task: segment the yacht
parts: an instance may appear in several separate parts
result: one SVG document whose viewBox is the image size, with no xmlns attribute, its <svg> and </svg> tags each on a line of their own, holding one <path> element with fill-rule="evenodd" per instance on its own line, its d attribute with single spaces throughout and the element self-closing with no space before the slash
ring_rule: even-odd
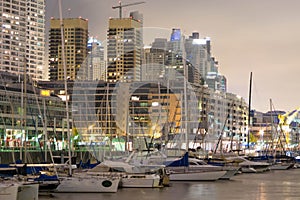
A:
<svg viewBox="0 0 300 200">
<path fill-rule="evenodd" d="M 223 170 L 227 171 L 224 176 L 223 176 L 219 179 L 228 180 L 239 172 L 240 167 L 238 166 L 216 166 L 208 164 L 203 160 L 196 158 L 189 158 L 189 167 L 193 169 L 203 169 L 215 171 Z"/>
<path fill-rule="evenodd" d="M 170 181 L 215 181 L 219 179 L 224 176 L 227 172 L 227 171 L 220 168 L 214 168 L 214 166 L 210 166 L 205 168 L 203 167 L 194 167 L 189 164 L 188 152 L 186 152 L 182 158 L 168 158 L 165 163 L 168 170 L 169 170 L 170 174 Z"/>
<path fill-rule="evenodd" d="M 112 161 L 106 160 L 108 161 L 104 161 L 95 167 L 87 171 L 88 175 L 101 176 L 109 174 L 122 178 L 121 179 L 120 187 L 127 188 L 151 188 L 162 187 L 168 184 L 169 178 L 164 166 L 160 165 L 139 165 L 141 166 L 134 165 L 121 161 Z"/>
<path fill-rule="evenodd" d="M 225 159 L 234 163 L 240 167 L 241 167 L 241 171 L 244 173 L 257 173 L 269 171 L 271 166 L 270 164 L 266 162 L 252 161 L 251 161 L 244 157 L 240 156 L 233 156 L 231 157 L 226 157 Z"/>
</svg>

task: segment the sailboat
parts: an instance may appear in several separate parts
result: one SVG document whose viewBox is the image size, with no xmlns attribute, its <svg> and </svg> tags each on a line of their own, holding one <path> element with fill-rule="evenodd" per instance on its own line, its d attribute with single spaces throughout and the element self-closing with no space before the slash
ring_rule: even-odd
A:
<svg viewBox="0 0 300 200">
<path fill-rule="evenodd" d="M 121 161 L 110 161 L 106 160 L 108 161 L 104 161 L 95 167 L 89 170 L 87 173 L 93 175 L 101 176 L 109 174 L 121 177 L 120 187 L 127 188 L 158 188 L 163 187 L 167 184 L 165 180 L 167 173 L 165 169 L 165 166 L 161 165 L 136 165 Z"/>
<path fill-rule="evenodd" d="M 111 176 L 120 178 L 120 187 L 125 188 L 159 188 L 164 186 L 169 183 L 167 182 L 168 176 L 164 165 L 152 165 L 144 164 L 137 162 L 133 159 L 132 160 L 135 151 L 128 157 L 123 157 L 117 160 L 113 159 L 111 155 L 106 158 L 104 158 L 102 162 L 93 168 L 88 170 L 86 174 L 99 177 L 106 176 L 110 175 Z M 107 85 L 106 101 L 108 102 L 108 91 L 109 85 Z M 105 112 L 108 114 L 110 108 L 106 107 L 107 111 Z M 105 104 L 108 105 L 108 103 Z"/>
<path fill-rule="evenodd" d="M 71 148 L 70 137 L 69 112 L 68 97 L 67 78 L 67 74 L 66 70 L 67 70 L 65 58 L 64 33 L 64 28 L 63 24 L 62 15 L 61 0 L 58 0 L 61 26 L 61 39 L 62 45 L 61 49 L 62 53 L 62 61 L 64 69 L 64 80 L 66 100 L 66 107 L 68 139 L 68 146 L 69 144 L 68 150 L 69 162 L 68 160 L 69 167 L 68 176 L 60 177 L 60 184 L 55 191 L 58 192 L 80 192 L 78 193 L 85 192 L 117 192 L 118 186 L 119 186 L 120 178 L 111 176 L 110 175 L 106 176 L 98 176 L 90 175 L 86 173 L 81 173 L 73 174 L 71 159 Z"/>
<path fill-rule="evenodd" d="M 39 184 L 34 183 L 30 183 L 20 180 L 18 180 L 14 178 L 1 178 L 0 181 L 0 199 L 3 200 L 38 200 L 39 188 Z"/>
<path fill-rule="evenodd" d="M 219 168 L 217 168 L 221 170 L 210 170 L 213 168 L 195 168 L 190 166 L 189 157 L 189 135 L 188 130 L 189 132 L 188 123 L 188 108 L 187 93 L 188 69 L 186 63 L 186 53 L 185 49 L 184 39 L 182 36 L 181 46 L 182 44 L 182 52 L 183 74 L 184 78 L 182 99 L 184 104 L 182 110 L 181 115 L 184 115 L 185 117 L 182 116 L 182 129 L 181 129 L 183 133 L 179 134 L 185 138 L 180 140 L 182 144 L 181 146 L 186 148 L 178 156 L 180 157 L 171 157 L 170 158 L 168 154 L 164 164 L 170 173 L 170 181 L 213 181 L 217 180 L 223 176 L 228 172 Z M 182 149 L 176 149 L 177 152 Z M 170 152 L 170 149 L 165 150 Z"/>
<path fill-rule="evenodd" d="M 180 158 L 176 159 L 169 159 L 164 163 L 169 171 L 170 171 L 170 180 L 173 181 L 215 181 L 219 179 L 224 176 L 227 172 L 226 170 L 222 170 L 221 168 L 215 169 L 217 168 L 195 168 L 191 166 L 190 165 L 189 160 L 189 156 L 188 152 L 184 152 L 186 153 Z"/>
<path fill-rule="evenodd" d="M 285 148 L 287 142 L 287 138 L 282 127 L 284 125 L 290 126 L 289 125 L 293 119 L 294 119 L 298 112 L 299 112 L 300 108 L 297 109 L 291 112 L 288 112 L 284 114 L 280 114 L 275 112 L 274 116 L 273 117 L 272 111 L 273 113 L 275 109 L 273 110 L 274 106 L 271 99 L 270 98 L 270 102 L 271 124 L 273 136 L 272 135 L 272 145 L 267 147 L 264 152 L 259 152 L 262 154 L 266 154 L 264 155 L 259 155 L 251 158 L 253 159 L 262 161 L 267 162 L 271 164 L 270 169 L 273 170 L 285 170 L 290 169 L 294 167 L 296 162 L 295 158 L 291 156 L 288 156 L 287 152 Z M 274 125 L 274 117 L 275 116 L 277 117 L 278 114 L 278 121 L 279 132 Z M 277 144 L 274 145 L 274 141 L 273 140 L 277 140 Z"/>
</svg>

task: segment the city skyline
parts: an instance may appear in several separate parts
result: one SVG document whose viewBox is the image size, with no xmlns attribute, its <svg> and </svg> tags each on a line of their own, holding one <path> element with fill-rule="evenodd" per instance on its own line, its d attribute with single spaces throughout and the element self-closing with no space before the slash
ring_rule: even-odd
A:
<svg viewBox="0 0 300 200">
<path fill-rule="evenodd" d="M 269 99 L 272 99 L 275 109 L 280 110 L 291 111 L 299 106 L 300 95 L 295 94 L 299 86 L 297 75 L 300 70 L 297 66 L 297 46 L 300 42 L 298 35 L 300 31 L 297 27 L 300 17 L 296 10 L 300 3 L 295 0 L 287 2 L 275 0 L 270 3 L 256 0 L 243 2 L 235 0 L 224 1 L 220 0 L 212 1 L 198 1 L 194 0 L 184 1 L 164 1 L 152 0 L 142 4 L 130 7 L 124 7 L 123 16 L 129 16 L 129 12 L 139 10 L 144 16 L 144 28 L 156 31 L 167 32 L 174 28 L 180 28 L 186 36 L 195 31 L 199 32 L 201 38 L 210 36 L 212 44 L 212 54 L 219 63 L 219 72 L 228 78 L 228 92 L 239 95 L 248 100 L 250 71 L 253 73 L 252 102 L 251 108 L 265 112 L 270 110 Z M 119 1 L 73 0 L 63 0 L 62 8 L 64 17 L 81 17 L 89 19 L 89 29 L 90 35 L 96 37 L 101 41 L 105 41 L 109 17 L 117 18 L 119 12 L 111 7 L 117 5 Z M 57 0 L 46 0 L 46 20 L 48 24 L 50 17 L 59 17 Z M 138 2 L 131 0 L 121 2 L 124 4 Z M 169 35 L 165 34 L 168 40 Z"/>
</svg>

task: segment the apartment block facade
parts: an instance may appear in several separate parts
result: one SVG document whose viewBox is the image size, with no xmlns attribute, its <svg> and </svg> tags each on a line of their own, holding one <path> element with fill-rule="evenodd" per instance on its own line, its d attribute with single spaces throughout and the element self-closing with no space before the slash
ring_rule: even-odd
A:
<svg viewBox="0 0 300 200">
<path fill-rule="evenodd" d="M 107 51 L 107 60 L 108 64 L 107 69 L 107 82 L 131 82 L 140 80 L 141 55 L 143 38 L 142 35 L 142 19 L 133 16 L 128 18 L 113 18 L 109 19 L 109 27 L 107 35 L 108 48 Z"/>
<path fill-rule="evenodd" d="M 62 43 L 61 24 L 60 19 L 56 19 L 52 18 L 50 22 L 49 41 L 49 70 L 50 80 L 64 80 L 64 64 L 66 65 L 66 73 L 67 79 L 72 80 L 78 79 L 83 80 L 87 79 L 86 64 L 85 60 L 87 59 L 88 30 L 88 20 L 81 18 L 67 18 L 63 19 L 64 43 Z M 63 55 L 62 52 L 63 47 L 65 51 Z M 65 57 L 65 64 L 63 61 L 63 56 Z"/>
<path fill-rule="evenodd" d="M 22 75 L 26 73 L 29 76 L 34 80 L 45 80 L 47 76 L 45 61 L 45 0 L 4 0 L 0 2 L 0 10 L 1 14 L 0 18 L 2 31 L 0 33 L 0 54 L 1 58 L 0 63 L 0 70 L 13 73 L 17 75 Z"/>
</svg>

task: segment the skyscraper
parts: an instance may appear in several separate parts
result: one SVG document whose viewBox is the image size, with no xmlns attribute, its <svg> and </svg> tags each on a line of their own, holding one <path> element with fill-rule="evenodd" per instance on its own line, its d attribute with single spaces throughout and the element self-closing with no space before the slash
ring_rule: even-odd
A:
<svg viewBox="0 0 300 200">
<path fill-rule="evenodd" d="M 0 64 L 0 70 L 10 72 L 19 75 L 24 74 L 26 68 L 27 75 L 34 80 L 39 80 L 46 79 L 46 76 L 43 72 L 45 68 L 45 4 L 45 0 L 7 0 L 0 3 L 1 16 L 0 17 L 2 31 L 0 33 L 0 53 L 1 57 Z"/>
<path fill-rule="evenodd" d="M 87 67 L 87 80 L 106 80 L 106 69 L 104 57 L 104 48 L 101 43 L 101 42 L 97 40 L 94 38 L 90 38 L 88 42 L 88 48 Z"/>
<path fill-rule="evenodd" d="M 88 20 L 81 18 L 67 18 L 63 19 L 64 31 L 64 35 L 65 59 L 67 71 L 67 78 L 71 80 L 80 79 L 87 79 L 85 75 L 86 67 L 82 66 L 86 64 L 85 60 L 87 56 L 88 30 Z M 62 49 L 61 24 L 59 19 L 51 19 L 50 23 L 49 40 L 49 66 L 50 80 L 64 80 L 64 68 L 62 60 Z"/>
<path fill-rule="evenodd" d="M 165 65 L 167 57 L 167 39 L 163 38 L 155 38 L 155 41 L 153 42 L 151 47 L 144 47 L 143 52 L 143 60 L 141 68 L 141 80 L 144 81 L 156 81 L 160 78 L 164 77 L 165 71 Z"/>
<path fill-rule="evenodd" d="M 108 65 L 107 70 L 107 82 L 116 82 L 118 81 L 125 82 L 139 81 L 140 79 L 141 56 L 142 44 L 142 15 L 135 12 L 128 18 L 111 18 L 109 21 L 109 28 L 107 38 L 108 45 L 107 56 Z"/>
</svg>

